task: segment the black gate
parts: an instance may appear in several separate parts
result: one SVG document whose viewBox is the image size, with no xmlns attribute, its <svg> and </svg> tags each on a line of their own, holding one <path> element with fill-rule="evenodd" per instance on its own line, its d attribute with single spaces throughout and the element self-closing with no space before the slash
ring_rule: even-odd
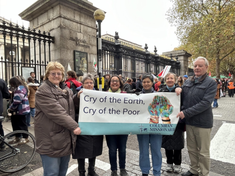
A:
<svg viewBox="0 0 235 176">
<path fill-rule="evenodd" d="M 51 43 L 54 43 L 54 37 L 50 36 L 50 32 L 46 35 L 45 31 L 41 33 L 41 31 L 36 32 L 35 29 L 31 31 L 29 27 L 26 31 L 26 29 L 10 22 L 2 20 L 0 22 L 0 78 L 1 78 L 8 82 L 10 78 L 14 76 L 21 75 L 26 79 L 30 76 L 29 73 L 33 71 L 36 75 L 36 77 L 39 81 L 41 75 L 44 75 L 47 63 L 51 61 L 51 53 L 50 51 Z"/>
</svg>

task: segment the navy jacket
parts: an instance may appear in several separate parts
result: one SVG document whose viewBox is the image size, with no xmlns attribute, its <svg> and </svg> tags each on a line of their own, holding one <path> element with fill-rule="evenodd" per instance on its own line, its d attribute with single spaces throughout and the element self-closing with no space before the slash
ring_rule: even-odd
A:
<svg viewBox="0 0 235 176">
<path fill-rule="evenodd" d="M 182 109 L 186 119 L 186 124 L 189 125 L 204 128 L 212 128 L 213 124 L 213 116 L 211 104 L 216 94 L 217 89 L 217 85 L 215 81 L 206 74 L 201 77 L 201 79 L 197 82 L 195 82 L 194 77 L 190 79 L 186 80 L 182 88 L 182 100 L 181 105 L 182 105 L 181 109 Z"/>
</svg>

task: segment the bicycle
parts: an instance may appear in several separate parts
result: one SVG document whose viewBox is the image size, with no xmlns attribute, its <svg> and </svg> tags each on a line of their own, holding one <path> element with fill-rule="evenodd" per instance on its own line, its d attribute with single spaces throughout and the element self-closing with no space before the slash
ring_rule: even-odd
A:
<svg viewBox="0 0 235 176">
<path fill-rule="evenodd" d="M 0 171 L 9 173 L 16 172 L 26 167 L 32 160 L 35 154 L 36 149 L 35 146 L 36 145 L 34 136 L 30 133 L 26 131 L 21 130 L 17 130 L 9 133 L 7 135 L 3 136 L 0 135 L 0 144 L 2 143 L 6 146 L 0 150 Z M 20 144 L 21 143 L 10 144 L 10 143 L 14 138 L 15 135 L 19 134 L 24 134 L 28 135 L 28 140 L 30 140 L 26 143 Z M 0 115 L 0 121 L 3 121 L 4 117 Z"/>
</svg>

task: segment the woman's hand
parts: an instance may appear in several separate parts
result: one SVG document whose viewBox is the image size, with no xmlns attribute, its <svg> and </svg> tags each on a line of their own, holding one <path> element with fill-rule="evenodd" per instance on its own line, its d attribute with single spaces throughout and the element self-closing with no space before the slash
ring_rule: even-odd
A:
<svg viewBox="0 0 235 176">
<path fill-rule="evenodd" d="M 80 94 L 84 91 L 83 90 L 82 88 L 77 94 L 77 97 L 80 98 Z"/>
<path fill-rule="evenodd" d="M 177 96 L 181 94 L 182 90 L 182 88 L 179 88 L 179 87 L 175 89 L 175 93 L 176 91 Z"/>
<path fill-rule="evenodd" d="M 176 117 L 179 118 L 184 119 L 185 117 L 184 113 L 182 112 L 184 111 L 182 111 L 178 113 Z"/>
<path fill-rule="evenodd" d="M 80 135 L 81 133 L 81 129 L 78 127 L 73 131 L 75 135 Z"/>
</svg>

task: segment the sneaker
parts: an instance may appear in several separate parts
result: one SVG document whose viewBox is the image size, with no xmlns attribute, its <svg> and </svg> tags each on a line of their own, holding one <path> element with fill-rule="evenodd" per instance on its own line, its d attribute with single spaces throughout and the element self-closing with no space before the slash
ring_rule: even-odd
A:
<svg viewBox="0 0 235 176">
<path fill-rule="evenodd" d="M 111 176 L 118 176 L 117 171 L 118 170 L 115 170 L 111 172 Z"/>
<path fill-rule="evenodd" d="M 18 144 L 25 144 L 29 142 L 29 139 L 27 138 L 22 138 Z"/>
<path fill-rule="evenodd" d="M 15 144 L 19 142 L 20 142 L 20 138 L 18 137 L 14 137 L 16 138 L 8 143 L 11 144 Z"/>
<path fill-rule="evenodd" d="M 120 169 L 120 176 L 129 176 L 127 172 L 126 173 L 126 169 Z"/>
<path fill-rule="evenodd" d="M 171 172 L 169 173 L 173 172 L 173 164 L 167 164 L 166 171 L 167 172 Z"/>
<path fill-rule="evenodd" d="M 174 165 L 174 173 L 175 173 L 179 174 L 181 171 L 181 165 Z"/>
</svg>

